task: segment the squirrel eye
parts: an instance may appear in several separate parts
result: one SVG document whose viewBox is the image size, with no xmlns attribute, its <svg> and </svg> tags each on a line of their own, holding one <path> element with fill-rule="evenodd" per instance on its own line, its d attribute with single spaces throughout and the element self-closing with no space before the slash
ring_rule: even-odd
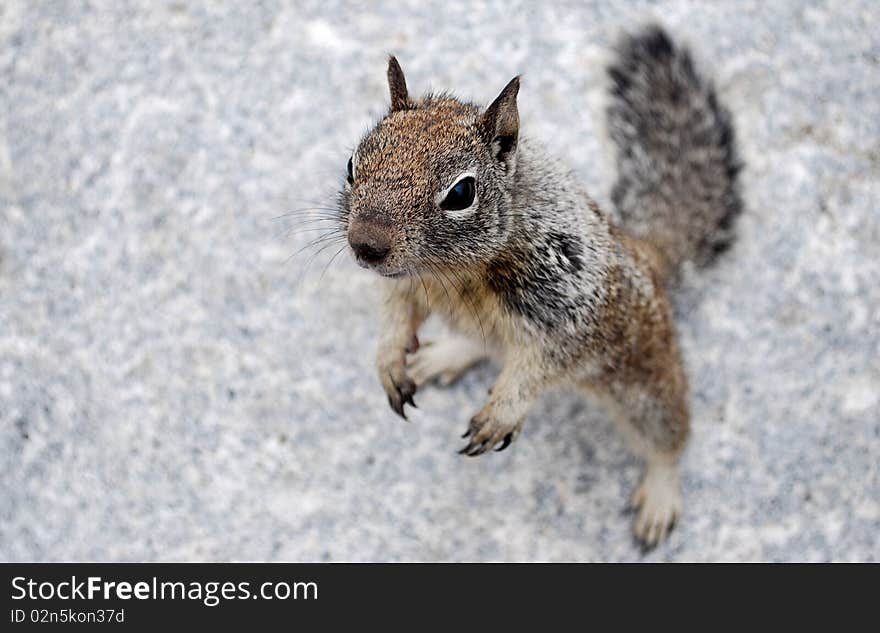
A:
<svg viewBox="0 0 880 633">
<path fill-rule="evenodd" d="M 474 178 L 469 176 L 461 180 L 450 189 L 445 198 L 440 205 L 443 210 L 452 211 L 465 209 L 471 206 L 474 200 L 476 191 Z"/>
<path fill-rule="evenodd" d="M 354 177 L 353 176 L 353 162 L 351 157 L 350 157 L 347 164 L 347 181 L 349 185 L 353 184 Z"/>
</svg>

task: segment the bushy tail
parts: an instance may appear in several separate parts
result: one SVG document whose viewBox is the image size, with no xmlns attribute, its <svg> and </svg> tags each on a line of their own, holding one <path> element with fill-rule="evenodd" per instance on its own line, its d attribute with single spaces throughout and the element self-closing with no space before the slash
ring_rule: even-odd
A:
<svg viewBox="0 0 880 633">
<path fill-rule="evenodd" d="M 616 145 L 617 180 L 612 191 L 612 199 L 627 231 L 654 244 L 668 260 L 672 272 L 687 260 L 706 265 L 733 241 L 733 222 L 743 207 L 737 185 L 737 175 L 740 169 L 730 114 L 718 101 L 712 83 L 698 74 L 688 49 L 674 43 L 659 26 L 649 26 L 636 34 L 623 37 L 617 48 L 617 59 L 608 70 L 612 85 L 611 103 L 607 113 L 611 137 Z"/>
</svg>

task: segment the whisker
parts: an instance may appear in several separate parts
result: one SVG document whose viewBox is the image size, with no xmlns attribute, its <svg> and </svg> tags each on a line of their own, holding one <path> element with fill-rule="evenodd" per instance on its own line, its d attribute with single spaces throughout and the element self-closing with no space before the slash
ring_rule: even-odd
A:
<svg viewBox="0 0 880 633">
<path fill-rule="evenodd" d="M 329 198 L 326 198 L 322 200 L 318 200 L 289 196 L 280 196 L 276 199 L 290 203 L 303 204 L 317 207 L 328 206 L 334 204 L 333 200 Z"/>
<path fill-rule="evenodd" d="M 428 290 L 424 280 L 421 276 L 416 273 L 416 275 L 421 283 L 424 292 L 427 311 L 430 314 L 430 299 Z"/>
<path fill-rule="evenodd" d="M 333 255 L 324 267 L 320 276 L 319 277 L 319 282 L 322 280 L 329 267 L 338 256 L 349 246 L 345 244 Z"/>
<path fill-rule="evenodd" d="M 293 227 L 287 230 L 285 237 L 291 237 L 297 235 L 319 231 L 333 231 L 337 230 L 326 226 L 306 227 Z M 341 230 L 339 234 L 342 234 Z"/>
<path fill-rule="evenodd" d="M 328 239 L 326 244 L 312 254 L 303 266 L 303 270 L 306 270 L 318 255 L 338 243 L 338 238 L 333 239 Z"/>
<path fill-rule="evenodd" d="M 298 209 L 287 212 L 277 216 L 272 216 L 270 219 L 274 221 L 290 218 L 325 218 L 330 219 L 339 218 L 341 214 L 338 209 L 324 208 L 313 208 L 309 209 Z"/>
<path fill-rule="evenodd" d="M 484 348 L 487 346 L 487 342 L 485 330 L 479 311 L 473 302 L 462 294 L 462 290 L 466 282 L 452 269 L 447 269 L 446 271 L 438 270 L 450 283 L 457 294 L 460 300 L 468 306 L 472 315 L 480 327 L 482 340 Z M 454 278 L 450 280 L 446 275 L 446 272 Z M 460 286 L 456 284 L 454 280 L 458 281 Z"/>
<path fill-rule="evenodd" d="M 307 249 L 314 247 L 329 241 L 344 239 L 345 236 L 334 230 L 332 230 L 311 241 L 296 251 L 285 260 L 285 264 L 290 262 L 295 257 Z"/>
<path fill-rule="evenodd" d="M 407 293 L 407 300 L 410 301 L 412 300 L 412 296 L 414 291 L 414 282 L 411 274 L 410 273 L 409 282 L 409 287 Z"/>
</svg>

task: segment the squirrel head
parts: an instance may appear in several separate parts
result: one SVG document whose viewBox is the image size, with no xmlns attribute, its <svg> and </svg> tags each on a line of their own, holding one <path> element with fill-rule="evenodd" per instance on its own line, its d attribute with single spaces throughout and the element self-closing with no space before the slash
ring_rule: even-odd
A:
<svg viewBox="0 0 880 633">
<path fill-rule="evenodd" d="M 402 70 L 395 57 L 389 59 L 388 78 L 391 100 L 390 110 L 361 140 L 348 163 L 347 182 L 341 194 L 342 222 L 358 264 L 390 277 L 437 272 L 454 268 L 467 268 L 490 259 L 503 249 L 510 220 L 510 191 L 516 166 L 519 124 L 516 100 L 519 87 L 519 76 L 510 81 L 491 105 L 484 109 L 446 94 L 410 98 Z"/>
</svg>

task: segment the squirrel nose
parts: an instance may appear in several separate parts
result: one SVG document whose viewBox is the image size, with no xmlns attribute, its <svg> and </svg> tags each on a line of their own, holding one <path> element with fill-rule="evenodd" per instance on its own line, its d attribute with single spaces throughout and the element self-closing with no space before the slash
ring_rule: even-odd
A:
<svg viewBox="0 0 880 633">
<path fill-rule="evenodd" d="M 383 261 L 392 249 L 388 233 L 370 224 L 363 225 L 357 224 L 349 231 L 348 240 L 355 254 L 359 260 L 367 264 L 377 264 Z"/>
<path fill-rule="evenodd" d="M 367 213 L 353 219 L 348 229 L 348 241 L 360 264 L 367 266 L 378 265 L 386 259 L 391 251 L 394 243 L 394 233 L 392 225 L 388 219 L 376 213 Z"/>
<path fill-rule="evenodd" d="M 370 264 L 378 264 L 387 256 L 391 249 L 389 245 L 375 240 L 366 239 L 368 240 L 351 242 L 351 245 L 357 257 L 363 261 Z"/>
</svg>

